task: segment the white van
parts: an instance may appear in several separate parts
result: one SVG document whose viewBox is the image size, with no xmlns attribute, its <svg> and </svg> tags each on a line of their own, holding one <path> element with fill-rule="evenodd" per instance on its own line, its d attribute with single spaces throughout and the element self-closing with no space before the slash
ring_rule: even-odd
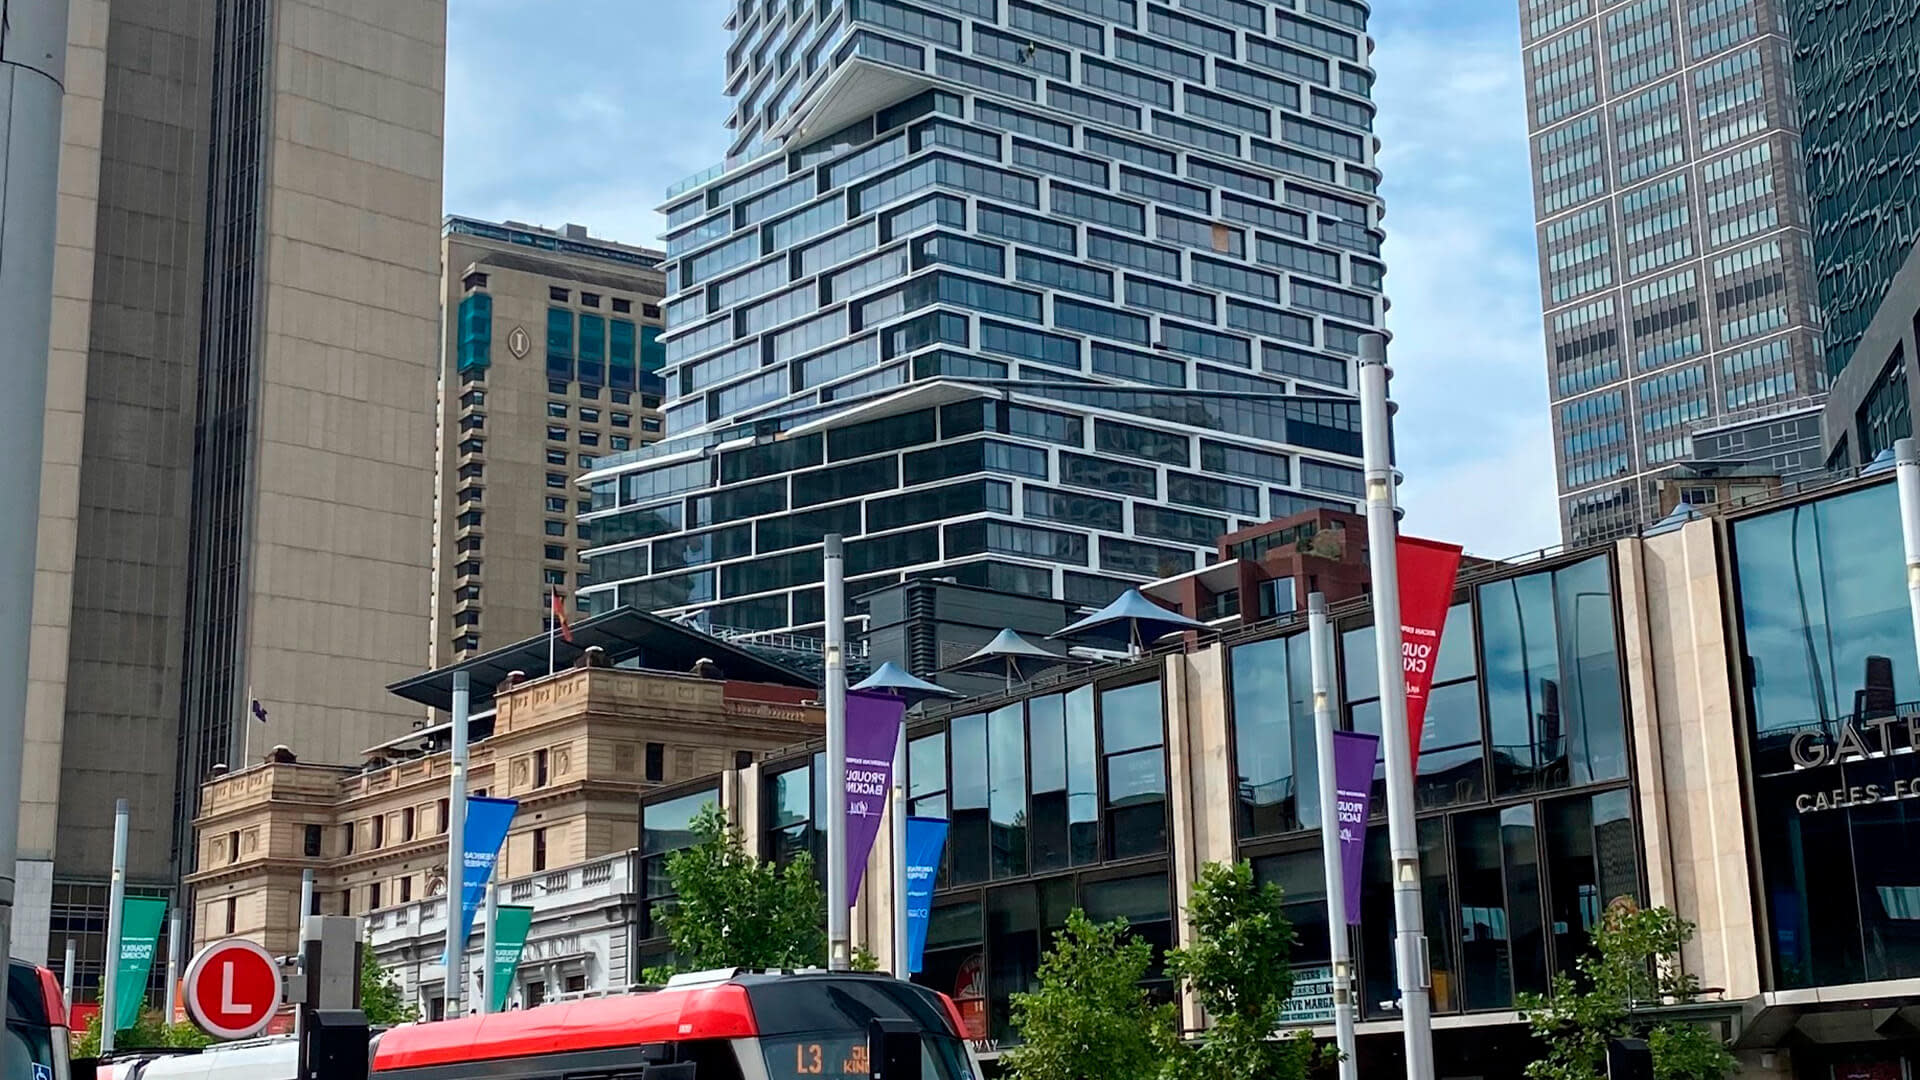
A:
<svg viewBox="0 0 1920 1080">
<path fill-rule="evenodd" d="M 144 1058 L 133 1051 L 98 1069 L 97 1080 L 295 1080 L 297 1073 L 298 1045 L 295 1036 L 285 1035 L 212 1045 L 196 1053 L 172 1054 Z"/>
</svg>

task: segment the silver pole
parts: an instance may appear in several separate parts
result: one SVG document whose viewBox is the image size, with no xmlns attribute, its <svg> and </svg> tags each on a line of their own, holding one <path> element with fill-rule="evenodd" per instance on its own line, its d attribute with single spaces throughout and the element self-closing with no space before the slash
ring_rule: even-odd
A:
<svg viewBox="0 0 1920 1080">
<path fill-rule="evenodd" d="M 490 881 L 485 891 L 483 949 L 481 964 L 483 1000 L 480 1004 L 480 1011 L 484 1014 L 493 1012 L 496 990 L 495 954 L 497 947 L 497 887 Z"/>
<path fill-rule="evenodd" d="M 1407 1080 L 1434 1080 L 1428 955 L 1422 909 L 1421 880 L 1400 631 L 1401 623 L 1396 544 L 1395 475 L 1391 460 L 1387 368 L 1384 336 L 1376 333 L 1361 337 L 1359 363 L 1368 537 L 1387 794 L 1388 828 L 1396 927 L 1395 956 L 1404 1032 Z"/>
<path fill-rule="evenodd" d="M 909 979 L 909 951 L 907 945 L 907 900 L 908 880 L 906 860 L 907 848 L 907 802 L 905 786 L 906 762 L 906 724 L 903 716 L 897 735 L 893 759 L 890 814 L 892 849 L 892 892 L 890 905 L 893 947 L 893 974 L 900 979 Z"/>
<path fill-rule="evenodd" d="M 164 1023 L 169 1026 L 173 1024 L 178 1001 L 177 995 L 180 980 L 182 917 L 177 908 L 169 914 L 168 933 L 168 949 L 166 963 L 165 1001 Z"/>
<path fill-rule="evenodd" d="M 1895 468 L 1905 553 L 1907 587 L 1917 650 L 1920 650 L 1920 448 L 1911 437 L 1897 440 L 1894 444 Z"/>
<path fill-rule="evenodd" d="M 839 971 L 851 969 L 847 839 L 845 826 L 846 718 L 844 583 L 844 560 L 841 535 L 831 534 L 825 537 L 824 570 L 825 609 L 824 652 L 824 687 L 826 711 L 827 885 L 829 969 Z"/>
<path fill-rule="evenodd" d="M 31 631 L 48 362 L 63 91 L 68 27 L 68 0 L 7 0 L 0 43 L 0 329 L 0 383 L 8 388 L 0 397 L 0 503 L 12 511 L 0 517 L 0 956 L 12 956 L 12 927 L 25 734 L 28 647 Z"/>
<path fill-rule="evenodd" d="M 464 996 L 463 965 L 466 943 L 460 932 L 467 800 L 468 724 L 470 701 L 470 674 L 464 670 L 453 673 L 453 701 L 451 733 L 449 816 L 446 888 L 445 1017 L 452 1020 L 464 1014 L 460 1006 Z"/>
<path fill-rule="evenodd" d="M 298 913 L 296 919 L 296 927 L 300 928 L 302 937 L 296 941 L 298 970 L 303 974 L 307 974 L 305 962 L 305 951 L 300 942 L 304 940 L 304 930 L 307 919 L 313 915 L 314 873 L 310 867 L 302 871 Z M 294 1026 L 297 1041 L 304 1038 L 304 1010 L 295 1009 Z"/>
<path fill-rule="evenodd" d="M 62 978 L 62 992 L 63 1010 L 69 1017 L 70 1022 L 73 999 L 73 983 L 75 975 L 76 953 L 77 949 L 75 939 L 67 938 L 65 946 L 65 953 Z"/>
<path fill-rule="evenodd" d="M 129 824 L 129 806 L 127 798 L 118 798 L 116 802 L 107 934 L 100 999 L 101 1033 L 100 1053 L 103 1057 L 111 1053 L 114 1047 L 117 1018 L 117 972 L 122 940 Z"/>
<path fill-rule="evenodd" d="M 1338 820 L 1334 741 L 1335 724 L 1332 691 L 1335 683 L 1331 629 L 1325 595 L 1317 591 L 1309 595 L 1309 638 L 1323 865 L 1330 941 L 1336 1044 L 1341 1056 L 1338 1068 L 1340 1080 L 1357 1080 L 1357 1065 L 1350 936 L 1346 906 L 1346 886 Z"/>
</svg>

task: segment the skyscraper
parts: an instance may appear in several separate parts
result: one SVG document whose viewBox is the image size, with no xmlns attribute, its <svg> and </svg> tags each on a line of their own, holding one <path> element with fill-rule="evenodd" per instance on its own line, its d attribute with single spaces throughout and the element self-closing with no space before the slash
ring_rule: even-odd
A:
<svg viewBox="0 0 1920 1080">
<path fill-rule="evenodd" d="M 1550 394 L 1563 534 L 1571 541 L 1596 540 L 1638 527 L 1657 516 L 1656 477 L 1690 452 L 1689 433 L 1777 409 L 1803 408 L 1826 389 L 1790 57 L 1779 0 L 1638 0 L 1624 4 L 1584 0 L 1520 0 Z"/>
<path fill-rule="evenodd" d="M 1907 0 L 1848 0 L 1843 3 L 1784 0 L 1794 44 L 1794 71 L 1803 111 L 1814 255 L 1820 299 L 1827 314 L 1826 370 L 1834 391 L 1825 413 L 1826 443 L 1837 464 L 1862 465 L 1910 431 L 1915 385 L 1907 370 L 1912 355 L 1899 347 L 1903 338 L 1916 332 L 1910 314 L 1920 302 L 1920 290 L 1909 288 L 1869 355 L 1855 355 L 1920 235 L 1920 8 Z"/>
<path fill-rule="evenodd" d="M 663 253 L 590 236 L 581 225 L 554 230 L 513 222 L 495 223 L 454 216 L 446 219 L 442 243 L 444 325 L 434 568 L 434 666 L 453 663 L 483 650 L 534 636 L 549 627 L 551 597 L 572 606 L 585 569 L 578 552 L 589 542 L 571 480 L 605 454 L 623 452 L 661 438 L 660 345 Z M 551 337 L 561 349 L 538 348 Z"/>
<path fill-rule="evenodd" d="M 1350 509 L 1362 493 L 1352 369 L 1360 335 L 1382 325 L 1379 198 L 1365 5 L 1342 0 L 1281 4 L 1228 0 L 1070 0 L 741 0 L 730 15 L 733 156 L 668 193 L 667 440 L 599 463 L 584 479 L 591 492 L 590 603 L 695 612 L 716 629 L 818 631 L 823 535 L 846 535 L 849 595 L 927 573 L 1014 592 L 1100 604 L 1130 583 L 1196 569 L 1224 531 L 1317 504 Z"/>
<path fill-rule="evenodd" d="M 44 958 L 51 917 L 80 942 L 84 986 L 98 975 L 115 796 L 133 803 L 129 888 L 168 894 L 188 867 L 196 789 L 213 765 L 284 742 L 303 755 L 336 762 L 407 728 L 418 714 L 382 688 L 427 658 L 445 22 L 441 0 L 78 0 L 72 6 L 48 414 L 32 650 L 16 949 Z M 244 720 L 256 698 L 267 720 Z"/>
</svg>

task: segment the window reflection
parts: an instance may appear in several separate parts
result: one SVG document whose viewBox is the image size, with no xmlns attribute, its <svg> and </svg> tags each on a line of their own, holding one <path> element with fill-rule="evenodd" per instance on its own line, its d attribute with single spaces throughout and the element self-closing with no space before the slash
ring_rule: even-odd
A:
<svg viewBox="0 0 1920 1080">
<path fill-rule="evenodd" d="M 988 743 L 986 718 L 982 713 L 954 718 L 950 723 L 949 734 L 952 760 L 950 797 L 952 809 L 949 839 L 951 876 L 955 884 L 983 881 L 988 877 L 990 843 L 989 822 Z"/>
<path fill-rule="evenodd" d="M 1472 606 L 1463 602 L 1449 609 L 1423 723 L 1417 766 L 1416 803 L 1422 809 L 1474 802 L 1485 798 L 1486 788 L 1478 682 L 1475 678 Z M 1377 663 L 1373 626 L 1347 630 L 1342 636 L 1342 661 L 1352 730 L 1381 734 Z M 1373 804 L 1376 812 L 1385 813 L 1384 748 L 1377 757 Z"/>
<path fill-rule="evenodd" d="M 1317 763 L 1311 699 L 1310 649 L 1306 634 L 1255 642 L 1233 648 L 1229 660 L 1231 668 L 1239 835 L 1243 838 L 1273 835 L 1319 825 Z"/>
<path fill-rule="evenodd" d="M 1016 702 L 992 712 L 988 717 L 989 741 L 989 813 L 991 825 L 991 875 L 995 878 L 1017 877 L 1027 873 L 1026 740 L 1023 703 Z"/>
<path fill-rule="evenodd" d="M 1166 775 L 1160 683 L 1155 681 L 1102 692 L 1100 704 L 1101 734 L 1105 780 L 1105 829 L 1108 857 L 1117 859 L 1166 851 Z"/>
</svg>

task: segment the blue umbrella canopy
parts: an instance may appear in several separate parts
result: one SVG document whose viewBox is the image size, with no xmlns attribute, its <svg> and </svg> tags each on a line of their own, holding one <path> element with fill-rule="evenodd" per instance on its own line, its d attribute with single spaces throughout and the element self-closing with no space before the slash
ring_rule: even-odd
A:
<svg viewBox="0 0 1920 1080">
<path fill-rule="evenodd" d="M 1054 666 L 1085 663 L 1081 658 L 1062 655 L 1042 647 L 1010 628 L 1001 630 L 989 643 L 967 657 L 941 670 L 945 672 L 968 674 L 1002 674 L 1010 683 Z"/>
<path fill-rule="evenodd" d="M 1146 644 L 1172 633 L 1184 631 L 1206 631 L 1213 629 L 1204 623 L 1158 605 L 1144 596 L 1137 588 L 1129 588 L 1104 608 L 1049 636 L 1053 638 L 1069 638 L 1114 643 L 1127 647 Z"/>
<path fill-rule="evenodd" d="M 956 698 L 963 696 L 956 692 L 915 676 L 887 660 L 867 678 L 850 688 L 859 691 L 890 693 L 905 700 L 909 706 L 932 697 Z"/>
</svg>

